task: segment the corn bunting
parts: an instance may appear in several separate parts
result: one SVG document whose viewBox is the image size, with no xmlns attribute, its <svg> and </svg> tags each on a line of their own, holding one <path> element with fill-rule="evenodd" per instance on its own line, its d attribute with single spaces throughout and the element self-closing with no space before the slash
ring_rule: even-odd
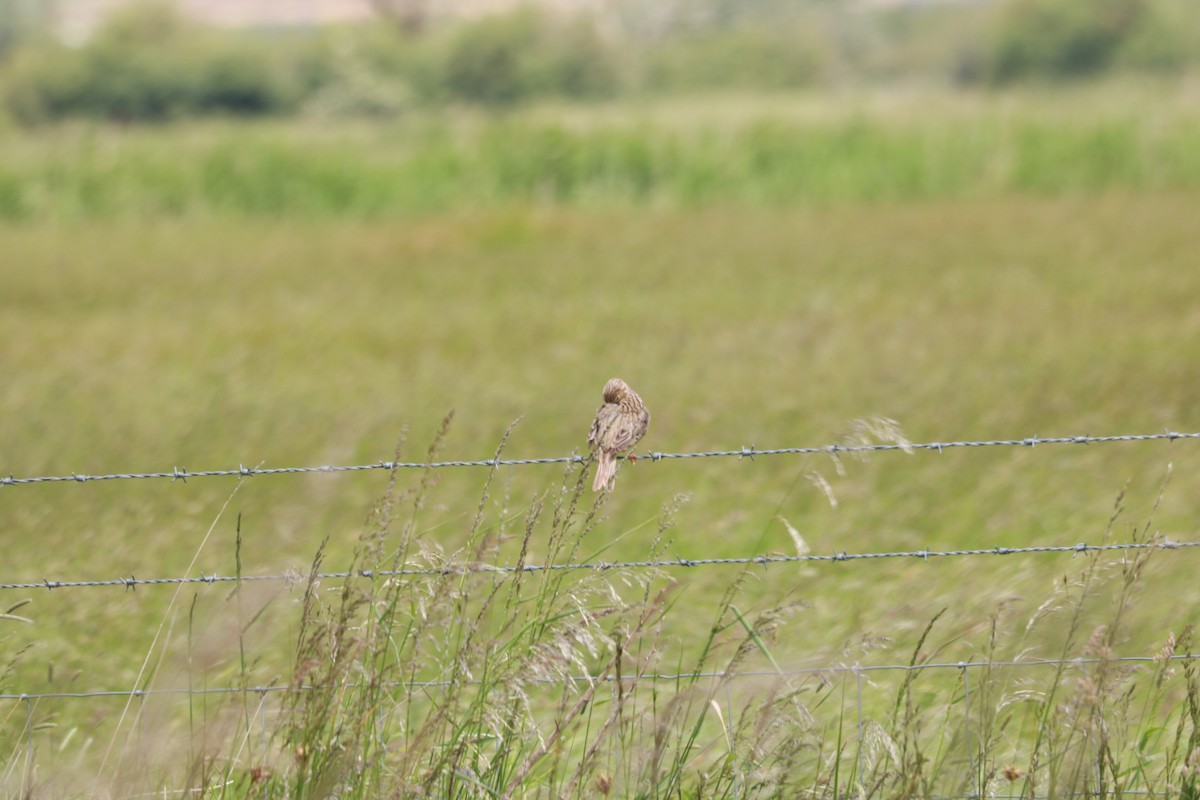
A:
<svg viewBox="0 0 1200 800">
<path fill-rule="evenodd" d="M 588 437 L 589 446 L 597 451 L 597 467 L 593 485 L 593 491 L 599 491 L 602 487 L 611 492 L 614 487 L 618 453 L 630 450 L 647 431 L 650 415 L 640 396 L 622 380 L 615 378 L 606 383 L 603 393 L 604 402 L 598 409 Z"/>
</svg>

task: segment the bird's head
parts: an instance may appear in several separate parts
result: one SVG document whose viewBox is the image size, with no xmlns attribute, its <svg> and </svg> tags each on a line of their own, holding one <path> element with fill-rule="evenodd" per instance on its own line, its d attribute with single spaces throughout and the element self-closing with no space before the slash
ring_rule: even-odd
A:
<svg viewBox="0 0 1200 800">
<path fill-rule="evenodd" d="M 606 384 L 603 391 L 603 398 L 606 403 L 618 404 L 629 393 L 629 386 L 622 380 L 618 378 L 612 378 Z"/>
</svg>

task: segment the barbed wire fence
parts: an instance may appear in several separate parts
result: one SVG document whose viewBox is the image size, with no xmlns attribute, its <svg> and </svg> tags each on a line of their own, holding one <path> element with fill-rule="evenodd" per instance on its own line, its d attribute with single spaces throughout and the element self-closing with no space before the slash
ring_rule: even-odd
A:
<svg viewBox="0 0 1200 800">
<path fill-rule="evenodd" d="M 1107 544 L 1087 544 L 981 548 L 977 549 L 876 552 L 840 552 L 832 554 L 778 555 L 690 559 L 686 558 L 537 564 L 499 565 L 480 563 L 452 563 L 445 566 L 386 570 L 331 571 L 314 573 L 297 571 L 259 575 L 210 575 L 151 578 L 126 577 L 96 580 L 44 580 L 37 582 L 0 583 L 0 590 L 26 589 L 35 590 L 111 587 L 122 587 L 129 590 L 142 586 L 252 582 L 297 582 L 310 579 L 329 580 L 357 577 L 367 578 L 426 577 L 483 573 L 531 573 L 551 571 L 605 571 L 643 569 L 658 570 L 715 566 L 740 566 L 806 563 L 840 563 L 856 561 L 892 559 L 917 559 L 926 561 L 939 558 L 1067 553 L 1076 554 L 1146 550 L 1176 550 L 1200 547 L 1200 541 L 1176 541 L 1167 539 L 1162 541 Z"/>
<path fill-rule="evenodd" d="M 479 572 L 602 571 L 625 569 L 668 569 L 728 565 L 762 565 L 829 562 L 834 563 L 888 559 L 923 559 L 1063 553 L 1081 553 L 1149 549 L 1186 549 L 1200 546 L 1200 541 L 1176 541 L 1169 538 L 1158 542 L 1059 545 L 936 550 L 785 555 L 689 559 L 685 558 L 581 563 L 503 565 L 462 563 L 433 567 L 378 571 L 367 570 L 322 572 L 312 576 L 318 579 L 343 579 L 351 577 L 415 577 Z M 761 449 L 746 445 L 738 449 L 671 453 L 654 451 L 636 459 L 654 462 L 674 459 L 711 458 L 754 459 L 759 456 L 886 453 L 944 452 L 952 449 L 1002 447 L 1032 448 L 1047 445 L 1080 445 L 1200 439 L 1200 432 L 1178 432 L 1166 430 L 1160 433 L 1093 436 L 1085 435 L 912 443 L 838 444 L 815 446 Z M 334 465 L 222 469 L 191 471 L 179 466 L 169 471 L 147 471 L 90 475 L 77 473 L 23 477 L 0 477 L 0 488 L 55 483 L 161 479 L 186 482 L 190 478 L 278 476 L 314 473 L 342 473 L 380 470 L 515 467 L 560 464 L 587 464 L 588 458 L 574 453 L 568 456 L 515 459 L 489 459 L 413 462 L 383 461 L 368 464 Z M 108 579 L 49 579 L 0 582 L 0 590 L 61 589 L 108 587 L 121 587 L 128 590 L 143 586 L 245 582 L 293 582 L 310 578 L 308 572 L 293 571 L 266 575 L 208 575 L 173 577 L 139 578 L 133 575 Z"/>
<path fill-rule="evenodd" d="M 1200 547 L 1200 540 L 1176 540 L 1169 537 L 1148 541 L 938 550 L 781 555 L 691 559 L 686 558 L 535 564 L 450 563 L 434 567 L 318 572 L 292 571 L 274 574 L 177 576 L 140 578 L 133 575 L 109 579 L 49 579 L 0 582 L 0 590 L 66 590 L 109 587 L 133 590 L 145 586 L 255 582 L 292 582 L 364 578 L 429 577 L 475 573 L 529 573 L 551 571 L 676 570 L 723 566 L 764 567 L 802 563 L 836 564 L 901 559 L 975 558 L 1048 554 L 1085 554 L 1155 550 L 1188 550 Z M 1147 656 L 893 664 L 856 664 L 769 671 L 656 673 L 604 678 L 605 682 L 629 681 L 654 682 L 709 679 L 718 680 L 770 679 L 820 674 L 854 679 L 860 741 L 863 734 L 863 677 L 878 672 L 960 671 L 962 678 L 964 710 L 970 714 L 970 671 L 980 668 L 1082 667 L 1106 662 L 1136 665 L 1169 661 L 1188 662 L 1200 657 L 1189 654 Z M 187 483 L 189 479 L 226 477 L 245 478 L 318 473 L 350 473 L 380 470 L 517 467 L 560 464 L 586 464 L 589 458 L 576 454 L 555 457 L 401 462 L 383 461 L 363 464 L 278 467 L 244 467 L 193 471 L 179 466 L 166 471 L 0 477 L 0 489 L 32 485 L 156 479 Z M 1102 444 L 1200 439 L 1200 432 L 1164 431 L 1160 433 L 1093 436 L 1089 435 L 936 442 L 860 443 L 762 449 L 745 445 L 738 449 L 689 452 L 649 452 L 636 460 L 653 462 L 697 458 L 734 458 L 740 460 L 789 455 L 831 455 L 881 453 L 943 453 L 952 449 Z M 153 697 L 240 695 L 259 698 L 256 714 L 265 751 L 267 739 L 267 697 L 288 690 L 308 691 L 313 686 L 267 685 L 23 693 L 0 693 L 0 701 L 25 705 L 22 735 L 27 769 L 32 769 L 35 747 L 34 706 L 42 702 L 91 700 L 105 698 L 146 700 Z M 530 683 L 595 683 L 596 677 L 537 678 Z M 396 688 L 418 689 L 447 685 L 441 681 L 411 681 Z"/>
<path fill-rule="evenodd" d="M 1033 448 L 1039 446 L 1072 444 L 1081 445 L 1126 442 L 1169 441 L 1200 439 L 1200 432 L 1174 432 L 1169 430 L 1159 433 L 1098 436 L 1085 435 L 1058 437 L 1035 436 L 1012 439 L 915 443 L 833 444 L 818 446 L 762 449 L 743 445 L 740 449 L 673 453 L 652 451 L 641 456 L 620 456 L 624 459 L 655 462 L 667 460 L 701 458 L 732 458 L 743 459 L 787 455 L 831 455 L 894 452 L 912 453 L 921 451 L 942 453 L 948 450 L 964 448 L 1015 447 Z M 47 483 L 84 483 L 100 481 L 162 479 L 185 482 L 193 478 L 270 476 L 291 474 L 356 472 L 380 470 L 460 468 L 480 468 L 587 463 L 587 457 L 577 454 L 564 456 L 516 459 L 493 458 L 489 459 L 416 462 L 382 461 L 365 464 L 299 466 L 268 468 L 239 466 L 233 469 L 191 470 L 177 466 L 168 471 L 147 471 L 90 475 L 79 473 L 23 477 L 0 477 L 0 487 Z"/>
<path fill-rule="evenodd" d="M 359 577 L 408 577 L 485 572 L 566 570 L 664 569 L 726 565 L 763 565 L 812 562 L 842 562 L 883 559 L 935 558 L 1070 552 L 1075 554 L 1132 549 L 1176 549 L 1200 546 L 1200 541 L 1169 541 L 1094 545 L 1083 543 L 1068 545 L 884 552 L 754 556 L 749 557 L 623 561 L 511 566 L 480 564 L 451 564 L 436 568 L 419 568 L 384 571 L 324 572 L 311 576 L 320 579 Z M 78 473 L 24 477 L 0 477 L 0 487 L 32 484 L 147 479 L 167 479 L 186 482 L 188 478 L 276 476 L 300 474 L 464 467 L 492 468 L 587 462 L 586 457 L 577 455 L 520 459 L 491 459 L 413 462 L 382 461 L 369 464 L 247 468 L 190 471 L 178 466 L 169 471 L 148 471 L 90 475 Z M 951 449 L 1050 445 L 1189 440 L 1200 439 L 1200 432 L 1176 432 L 1167 430 L 1161 433 L 1094 436 L 1086 435 L 913 443 L 842 444 L 764 449 L 744 446 L 740 449 L 673 453 L 651 452 L 641 458 L 653 462 L 671 459 L 730 457 L 753 459 L 758 456 L 916 452 L 944 452 Z M 183 577 L 139 578 L 135 576 L 87 580 L 44 579 L 34 582 L 0 582 L 0 590 L 111 587 L 134 589 L 140 586 L 266 581 L 289 582 L 307 579 L 308 573 L 290 572 L 267 575 L 206 575 Z"/>
</svg>

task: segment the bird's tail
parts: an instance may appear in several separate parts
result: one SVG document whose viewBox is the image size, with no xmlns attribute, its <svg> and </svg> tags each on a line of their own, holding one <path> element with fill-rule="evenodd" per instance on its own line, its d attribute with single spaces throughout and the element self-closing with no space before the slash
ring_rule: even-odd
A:
<svg viewBox="0 0 1200 800">
<path fill-rule="evenodd" d="M 602 450 L 597 453 L 597 464 L 593 487 L 593 492 L 600 491 L 602 487 L 611 492 L 614 486 L 617 463 L 615 454 L 605 452 Z"/>
</svg>

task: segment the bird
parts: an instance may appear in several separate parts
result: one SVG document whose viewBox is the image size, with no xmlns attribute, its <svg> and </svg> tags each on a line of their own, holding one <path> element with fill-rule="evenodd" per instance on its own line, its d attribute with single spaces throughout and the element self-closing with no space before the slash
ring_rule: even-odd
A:
<svg viewBox="0 0 1200 800">
<path fill-rule="evenodd" d="M 620 378 L 612 378 L 606 384 L 603 391 L 603 404 L 598 408 L 588 436 L 589 447 L 596 453 L 597 467 L 593 485 L 594 492 L 603 488 L 610 493 L 614 487 L 618 454 L 630 450 L 646 433 L 650 419 L 650 414 L 641 397 Z"/>
</svg>

